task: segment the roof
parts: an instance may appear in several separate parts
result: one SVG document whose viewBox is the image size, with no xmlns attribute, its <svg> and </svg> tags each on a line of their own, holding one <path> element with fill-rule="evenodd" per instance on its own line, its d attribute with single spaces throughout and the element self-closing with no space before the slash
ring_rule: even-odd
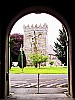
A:
<svg viewBox="0 0 75 100">
<path fill-rule="evenodd" d="M 55 49 L 50 45 L 48 45 L 48 49 L 47 50 L 48 54 L 55 55 L 56 55 L 56 52 L 52 49 Z"/>
</svg>

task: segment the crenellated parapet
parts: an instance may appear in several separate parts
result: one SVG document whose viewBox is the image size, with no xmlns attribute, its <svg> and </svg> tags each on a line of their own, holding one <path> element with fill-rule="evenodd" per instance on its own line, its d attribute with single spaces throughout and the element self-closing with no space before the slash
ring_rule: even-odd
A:
<svg viewBox="0 0 75 100">
<path fill-rule="evenodd" d="M 39 52 L 45 55 L 47 54 L 47 48 L 48 40 L 47 36 L 49 36 L 47 34 L 48 30 L 48 26 L 45 22 L 44 25 L 39 24 L 41 25 L 38 26 L 37 24 L 35 25 L 32 24 L 31 26 L 27 25 L 28 26 L 23 25 L 24 33 L 24 42 L 23 40 L 24 44 L 24 49 L 26 56 L 27 60 L 27 64 L 29 64 L 31 60 L 30 60 L 29 56 L 30 54 L 36 52 L 34 51 L 37 51 L 37 54 Z M 34 44 L 36 43 L 37 50 L 36 50 L 35 49 L 35 45 Z"/>
<path fill-rule="evenodd" d="M 39 31 L 43 32 L 47 32 L 48 30 L 48 26 L 45 22 L 44 25 L 41 25 L 41 23 L 38 27 L 37 23 L 34 27 L 33 23 L 31 26 L 27 25 L 28 26 L 23 25 L 24 32 L 29 32 L 36 31 L 41 32 Z"/>
</svg>

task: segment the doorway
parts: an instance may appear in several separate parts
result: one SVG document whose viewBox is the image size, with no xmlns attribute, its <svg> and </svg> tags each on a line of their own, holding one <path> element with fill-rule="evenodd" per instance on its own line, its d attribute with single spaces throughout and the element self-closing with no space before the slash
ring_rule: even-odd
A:
<svg viewBox="0 0 75 100">
<path fill-rule="evenodd" d="M 39 88 L 40 90 L 43 90 L 40 92 L 39 93 L 45 93 L 45 90 L 44 89 L 47 88 L 47 89 L 51 87 L 51 88 L 56 88 L 57 89 L 57 87 L 62 87 L 62 85 L 64 90 L 63 91 L 61 91 L 61 89 L 59 88 L 59 90 L 55 92 L 55 93 L 58 93 L 60 91 L 60 94 L 61 92 L 65 92 L 65 93 L 68 92 L 68 75 L 61 75 L 61 77 L 60 77 L 60 75 L 57 75 L 56 79 L 55 77 L 56 75 L 52 75 L 52 76 L 47 75 L 46 71 L 44 75 L 42 74 L 39 75 L 40 80 L 39 80 L 41 84 L 40 84 L 40 86 L 39 86 L 40 88 Z M 37 88 L 38 87 L 38 84 L 37 84 L 38 82 L 36 81 L 35 84 L 32 83 L 31 85 L 28 86 L 29 85 L 25 86 L 26 83 L 23 82 L 23 80 L 20 81 L 19 82 L 17 82 L 17 84 L 16 83 L 14 85 L 12 84 L 12 87 L 14 87 L 19 89 L 19 87 L 34 87 L 34 88 Z M 50 54 L 51 58 L 52 61 L 54 59 L 55 60 L 56 59 L 56 56 L 55 55 L 54 56 Z M 45 78 L 45 76 L 48 76 L 48 80 L 46 80 L 46 82 L 44 82 L 46 78 Z M 52 91 L 50 90 L 50 91 L 48 91 L 48 93 L 54 93 L 54 91 Z M 63 66 L 63 68 L 66 68 L 63 66 L 63 63 L 62 64 L 59 64 L 61 67 Z M 32 92 L 32 93 L 38 93 L 38 88 L 36 92 Z M 63 80 L 65 80 L 66 83 L 62 83 Z M 27 93 L 26 89 L 24 90 L 24 94 L 26 92 Z M 38 80 L 37 78 L 38 78 L 37 76 L 38 76 L 38 74 L 36 75 L 36 79 Z M 57 83 L 58 81 L 57 80 L 61 81 L 60 83 Z M 68 65 L 68 60 L 66 61 Z M 28 93 L 31 92 L 28 90 Z M 33 52 L 33 48 L 31 48 Z M 66 76 L 66 77 L 62 77 L 62 76 Z M 13 77 L 11 78 L 12 81 Z M 50 77 L 51 77 L 51 79 L 49 80 Z M 22 77 L 19 75 L 19 77 Z M 55 83 L 55 80 L 56 80 L 56 83 Z M 57 67 L 57 65 L 55 65 Z M 16 75 L 15 77 L 17 77 Z M 52 79 L 52 77 L 54 78 Z M 47 63 L 48 66 L 48 63 Z M 17 80 L 17 79 L 14 79 Z M 50 65 L 49 66 L 50 67 Z M 26 79 L 26 77 L 25 78 Z M 21 84 L 19 85 L 19 84 Z M 20 89 L 22 89 L 20 88 Z M 42 88 L 44 88 L 42 89 Z M 37 23 L 36 23 L 37 24 Z M 29 26 L 28 27 L 29 27 Z M 50 47 L 51 48 L 51 47 Z M 68 54 L 68 53 L 67 53 Z M 68 58 L 68 57 L 67 57 Z M 56 63 L 56 62 L 55 62 Z M 60 62 L 59 62 L 60 63 Z M 62 65 L 62 66 L 61 65 Z M 52 66 L 53 67 L 53 66 Z M 48 73 L 49 74 L 49 73 Z M 30 77 L 30 76 L 29 76 Z M 42 78 L 41 77 L 42 77 Z M 44 78 L 43 77 L 44 77 Z M 62 77 L 62 78 L 61 77 Z M 25 80 L 26 81 L 26 80 Z M 40 81 L 41 80 L 41 81 Z M 21 82 L 22 81 L 22 82 Z M 50 83 L 51 82 L 51 83 Z M 13 90 L 14 91 L 14 90 Z M 22 94 L 23 94 L 23 93 Z"/>
<path fill-rule="evenodd" d="M 70 32 L 69 28 L 67 24 L 63 19 L 63 17 L 62 19 L 60 15 L 55 13 L 56 16 L 57 14 L 57 18 L 63 22 L 65 26 L 69 33 L 70 33 Z M 70 55 L 71 49 L 71 36 L 69 36 L 69 41 L 70 39 L 69 43 L 70 47 L 69 45 L 69 53 Z M 37 8 L 40 9 L 42 11 L 49 13 L 49 11 L 48 12 L 49 9 L 44 9 L 43 11 L 42 7 Z M 23 16 L 23 11 L 20 16 L 19 15 L 16 19 L 15 18 L 13 23 L 15 23 L 15 21 L 19 19 L 22 14 Z M 35 8 L 37 7 L 33 7 L 32 10 L 29 11 L 31 12 L 35 11 L 36 12 L 34 8 Z M 71 61 L 71 56 L 69 55 L 69 61 Z M 10 27 L 8 31 L 9 34 L 9 30 L 10 30 L 12 25 L 10 25 Z M 52 13 L 54 17 L 54 13 L 55 12 L 51 11 L 50 12 L 54 12 Z M 6 49 L 8 46 L 8 42 L 6 45 Z M 9 56 L 6 56 L 6 60 L 8 57 Z M 7 55 L 9 53 L 4 53 Z M 8 38 L 8 34 L 7 37 L 5 38 Z M 71 65 L 70 63 L 69 66 Z M 69 77 L 70 79 L 70 74 Z M 27 13 L 29 13 L 28 11 Z M 6 66 L 6 68 L 7 68 L 7 67 Z M 69 81 L 70 81 L 70 80 L 69 79 Z M 69 92 L 70 92 L 70 91 L 69 90 Z"/>
</svg>

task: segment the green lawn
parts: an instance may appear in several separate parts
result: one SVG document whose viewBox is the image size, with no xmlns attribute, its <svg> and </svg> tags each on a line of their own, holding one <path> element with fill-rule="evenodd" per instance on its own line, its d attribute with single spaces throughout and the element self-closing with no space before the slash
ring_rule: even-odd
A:
<svg viewBox="0 0 75 100">
<path fill-rule="evenodd" d="M 67 74 L 68 72 L 68 71 L 67 67 L 61 67 L 63 66 L 54 67 L 46 66 L 42 67 L 42 65 L 40 69 L 39 68 L 31 67 L 24 67 L 23 72 L 22 71 L 22 69 L 18 67 L 11 67 L 10 71 L 8 72 L 12 73 L 17 74 L 23 73 L 26 74 L 39 74 L 37 73 L 42 74 Z"/>
</svg>

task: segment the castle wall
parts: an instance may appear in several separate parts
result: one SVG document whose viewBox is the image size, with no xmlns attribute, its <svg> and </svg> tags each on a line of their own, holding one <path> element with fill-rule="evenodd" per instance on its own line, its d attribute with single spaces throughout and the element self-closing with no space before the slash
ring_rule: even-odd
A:
<svg viewBox="0 0 75 100">
<path fill-rule="evenodd" d="M 41 27 L 41 23 L 38 27 L 37 24 L 35 26 L 31 25 L 31 28 L 28 24 L 28 26 L 23 25 L 25 26 L 23 26 L 24 30 L 24 51 L 26 55 L 27 62 L 28 66 L 30 62 L 29 54 L 30 56 L 30 54 L 35 52 L 35 47 L 34 43 L 36 42 L 36 50 L 37 48 L 36 52 L 39 52 L 45 55 L 47 55 L 47 49 L 46 51 L 47 47 L 47 43 L 48 45 L 47 40 L 48 40 L 47 37 L 48 27 L 46 23 L 42 26 Z"/>
</svg>

